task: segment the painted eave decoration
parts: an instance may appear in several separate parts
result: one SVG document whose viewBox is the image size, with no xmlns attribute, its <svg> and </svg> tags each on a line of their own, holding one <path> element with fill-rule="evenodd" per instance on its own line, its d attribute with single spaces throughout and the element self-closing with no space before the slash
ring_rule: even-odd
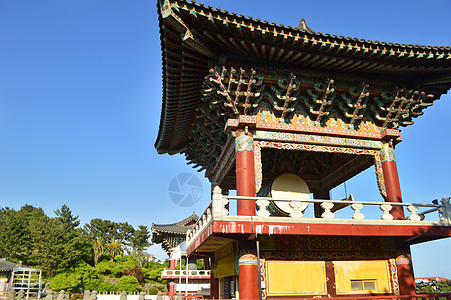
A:
<svg viewBox="0 0 451 300">
<path fill-rule="evenodd" d="M 254 115 L 261 122 L 296 124 L 314 127 L 334 127 L 355 131 L 372 131 L 379 132 L 413 124 L 413 120 L 451 87 L 451 47 L 397 44 L 332 35 L 314 31 L 307 26 L 305 20 L 295 27 L 280 25 L 183 0 L 158 0 L 158 6 L 163 68 L 163 99 L 159 132 L 155 146 L 159 153 L 184 153 L 188 161 L 201 170 L 212 171 L 228 138 L 224 130 L 227 119 L 235 119 L 240 115 Z"/>
</svg>

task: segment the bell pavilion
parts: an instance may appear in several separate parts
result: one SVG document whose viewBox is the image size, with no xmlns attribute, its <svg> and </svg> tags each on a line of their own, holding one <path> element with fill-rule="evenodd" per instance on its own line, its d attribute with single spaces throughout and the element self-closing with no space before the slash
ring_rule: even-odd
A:
<svg viewBox="0 0 451 300">
<path fill-rule="evenodd" d="M 394 148 L 403 140 L 399 128 L 413 125 L 416 118 L 451 88 L 451 47 L 444 47 L 398 44 L 351 38 L 316 32 L 302 19 L 297 27 L 280 25 L 183 0 L 158 0 L 158 6 L 163 68 L 163 98 L 159 132 L 155 146 L 159 154 L 184 154 L 189 164 L 205 173 L 212 185 L 212 201 L 186 236 L 188 257 L 206 259 L 211 269 L 211 299 L 250 299 L 372 297 L 388 299 L 416 295 L 410 245 L 451 236 L 451 208 L 448 197 L 430 204 L 411 203 L 402 199 Z M 373 168 L 381 198 L 371 202 L 360 199 L 330 199 L 330 190 L 368 168 Z M 310 218 L 305 215 L 307 207 L 315 211 Z M 236 190 L 236 196 L 228 194 L 230 190 Z"/>
</svg>

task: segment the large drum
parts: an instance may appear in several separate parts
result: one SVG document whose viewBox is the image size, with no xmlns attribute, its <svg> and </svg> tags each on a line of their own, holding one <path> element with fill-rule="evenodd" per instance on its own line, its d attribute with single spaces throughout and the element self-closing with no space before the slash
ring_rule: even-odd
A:
<svg viewBox="0 0 451 300">
<path fill-rule="evenodd" d="M 271 180 L 264 182 L 262 187 L 258 194 L 258 196 L 282 199 L 298 200 L 299 201 L 310 199 L 310 191 L 307 184 L 302 178 L 295 174 L 289 173 L 284 173 Z M 284 216 L 288 216 L 293 210 L 288 201 L 270 201 L 270 211 L 272 215 Z M 304 202 L 300 209 L 301 213 L 308 207 L 308 202 Z"/>
</svg>

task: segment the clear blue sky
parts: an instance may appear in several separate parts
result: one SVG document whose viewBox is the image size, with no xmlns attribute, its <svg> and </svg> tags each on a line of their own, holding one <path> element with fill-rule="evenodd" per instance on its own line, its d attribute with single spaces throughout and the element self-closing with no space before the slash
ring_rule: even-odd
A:
<svg viewBox="0 0 451 300">
<path fill-rule="evenodd" d="M 66 203 L 84 224 L 94 217 L 150 226 L 154 223 L 170 223 L 179 220 L 194 212 L 201 214 L 209 201 L 210 185 L 199 172 L 204 184 L 204 192 L 201 199 L 195 206 L 184 208 L 175 205 L 168 199 L 168 183 L 178 173 L 196 172 L 185 164 L 184 156 L 157 155 L 153 145 L 157 136 L 162 98 L 161 75 L 161 53 L 155 0 L 0 0 L 0 207 L 8 206 L 17 209 L 26 203 L 43 208 L 49 215 Z M 451 46 L 451 1 L 311 1 L 213 1 L 205 0 L 205 4 L 278 23 L 295 26 L 303 16 L 311 28 L 317 31 L 354 37 L 393 42 Z M 451 176 L 449 118 L 451 111 L 451 96 L 445 95 L 416 120 L 415 124 L 401 131 L 405 140 L 395 149 L 404 202 L 430 203 L 433 199 L 451 195 Z M 443 276 L 451 278 L 451 264 L 447 258 L 451 244 L 449 239 L 413 247 L 415 276 Z M 381 200 L 377 190 L 373 167 L 347 183 L 347 190 L 360 200 Z M 333 198 L 340 199 L 344 196 L 343 186 L 333 190 Z M 162 257 L 161 250 L 151 249 L 156 255 Z"/>
</svg>

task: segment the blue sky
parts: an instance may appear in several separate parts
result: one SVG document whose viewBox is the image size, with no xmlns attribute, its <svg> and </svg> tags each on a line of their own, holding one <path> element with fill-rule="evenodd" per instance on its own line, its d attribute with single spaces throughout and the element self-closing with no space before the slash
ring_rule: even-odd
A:
<svg viewBox="0 0 451 300">
<path fill-rule="evenodd" d="M 0 207 L 8 206 L 17 209 L 26 203 L 43 208 L 49 215 L 66 203 L 83 223 L 96 218 L 147 225 L 176 222 L 194 212 L 201 214 L 209 201 L 210 185 L 201 172 L 196 174 L 203 182 L 203 193 L 199 202 L 187 208 L 176 205 L 169 200 L 168 185 L 173 177 L 183 172 L 196 173 L 186 163 L 182 155 L 157 155 L 153 145 L 157 136 L 162 98 L 161 75 L 161 53 L 155 0 L 0 0 Z M 309 26 L 316 31 L 361 38 L 392 42 L 451 46 L 450 1 L 388 1 L 367 2 L 363 1 L 205 1 L 205 4 L 261 19 L 296 26 L 301 18 L 305 18 Z M 396 155 L 404 201 L 426 203 L 444 196 L 451 196 L 451 176 L 449 118 L 451 111 L 451 95 L 445 95 L 409 127 L 402 130 L 404 141 L 397 146 Z M 451 239 L 413 246 L 415 276 L 443 276 L 451 278 L 450 263 L 445 258 L 451 246 Z M 360 200 L 380 200 L 372 167 L 347 183 L 347 190 Z M 345 196 L 342 185 L 333 191 L 332 197 L 339 200 Z M 163 251 L 152 248 L 152 252 L 163 258 Z"/>
</svg>

